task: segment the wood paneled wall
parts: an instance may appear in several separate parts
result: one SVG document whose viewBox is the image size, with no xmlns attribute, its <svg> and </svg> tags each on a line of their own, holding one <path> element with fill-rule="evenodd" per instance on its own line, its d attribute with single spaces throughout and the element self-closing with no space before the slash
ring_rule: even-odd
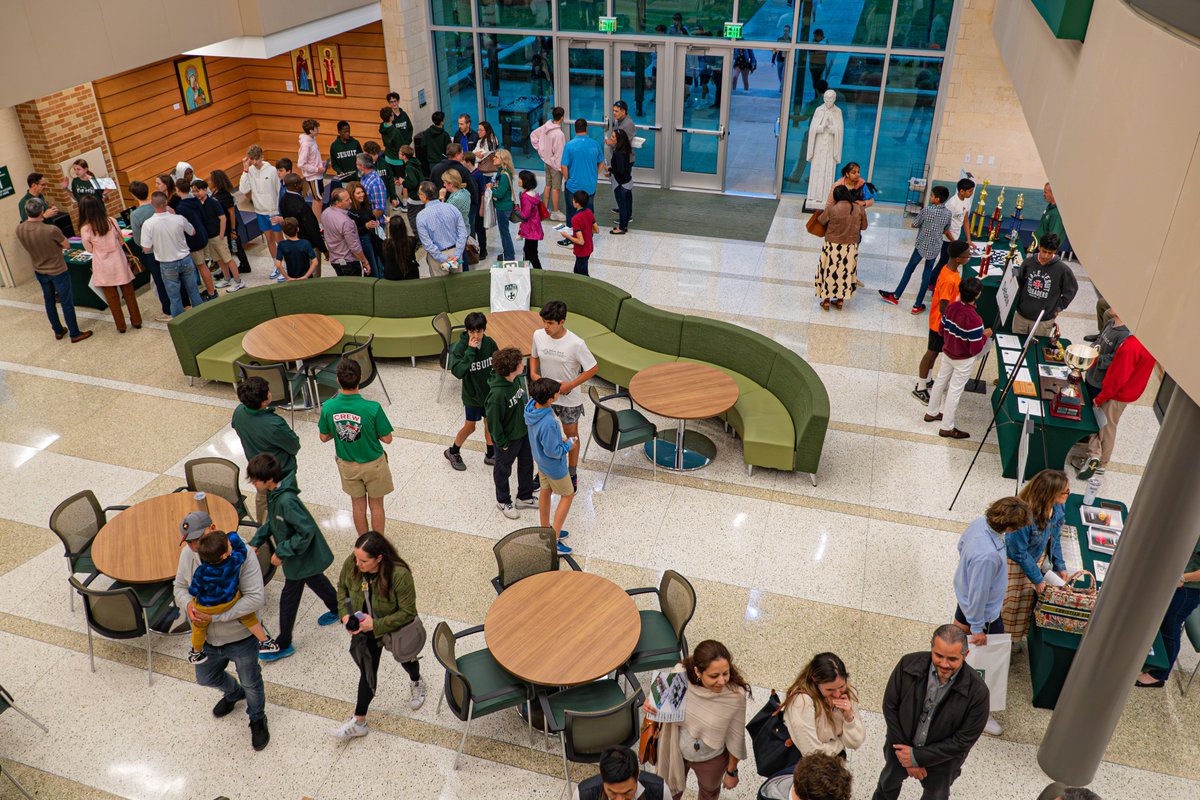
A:
<svg viewBox="0 0 1200 800">
<path fill-rule="evenodd" d="M 285 81 L 293 80 L 287 54 L 264 60 L 205 57 L 213 105 L 188 115 L 172 107 L 181 100 L 174 74 L 173 58 L 93 82 L 94 89 L 122 190 L 132 203 L 126 187 L 135 179 L 152 183 L 154 176 L 172 170 L 178 161 L 190 162 L 199 177 L 216 168 L 225 169 L 236 182 L 247 147 L 258 142 L 269 161 L 282 157 L 296 158 L 302 120 L 311 117 L 321 122 L 318 140 L 323 156 L 336 135 L 336 121 L 348 120 L 358 141 L 378 140 L 379 110 L 388 91 L 387 64 L 381 23 L 373 23 L 331 38 L 340 47 L 347 97 L 305 96 L 287 91 Z"/>
</svg>

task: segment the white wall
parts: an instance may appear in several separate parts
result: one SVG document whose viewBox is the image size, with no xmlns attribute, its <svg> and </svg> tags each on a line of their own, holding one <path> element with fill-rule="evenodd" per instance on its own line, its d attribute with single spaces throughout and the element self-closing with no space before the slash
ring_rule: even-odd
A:
<svg viewBox="0 0 1200 800">
<path fill-rule="evenodd" d="M 0 108 L 0 166 L 7 166 L 13 183 L 14 193 L 0 200 L 0 241 L 7 259 L 8 272 L 0 260 L 0 283 L 7 286 L 16 285 L 32 278 L 33 270 L 28 254 L 16 238 L 15 229 L 20 219 L 18 205 L 19 200 L 26 192 L 26 178 L 33 168 L 14 108 Z"/>
</svg>

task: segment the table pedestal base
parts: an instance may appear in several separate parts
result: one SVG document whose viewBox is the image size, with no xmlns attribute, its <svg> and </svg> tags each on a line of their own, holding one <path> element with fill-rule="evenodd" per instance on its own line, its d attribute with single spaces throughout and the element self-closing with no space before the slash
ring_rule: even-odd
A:
<svg viewBox="0 0 1200 800">
<path fill-rule="evenodd" d="M 708 437 L 696 431 L 685 429 L 682 419 L 675 430 L 665 429 L 658 432 L 657 442 L 651 441 L 644 444 L 644 451 L 648 459 L 655 461 L 659 467 L 674 471 L 688 471 L 700 469 L 707 466 L 716 456 L 716 446 Z"/>
</svg>

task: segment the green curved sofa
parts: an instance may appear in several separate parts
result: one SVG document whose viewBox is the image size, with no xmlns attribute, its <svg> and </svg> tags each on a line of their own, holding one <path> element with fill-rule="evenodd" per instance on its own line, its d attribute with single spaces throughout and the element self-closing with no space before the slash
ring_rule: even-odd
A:
<svg viewBox="0 0 1200 800">
<path fill-rule="evenodd" d="M 739 400 L 722 417 L 743 440 L 746 465 L 809 473 L 814 483 L 829 419 L 828 393 L 815 370 L 791 350 L 755 332 L 716 320 L 664 311 L 645 304 L 618 287 L 596 279 L 563 272 L 531 270 L 531 304 L 535 309 L 553 298 L 567 302 L 569 328 L 585 340 L 598 361 L 600 378 L 624 387 L 640 369 L 668 360 L 707 363 L 728 374 L 739 386 Z M 237 380 L 234 362 L 250 360 L 240 344 L 245 333 L 265 319 L 297 313 L 329 313 L 345 326 L 344 342 L 375 335 L 373 349 L 377 357 L 397 358 L 438 355 L 443 344 L 430 325 L 432 317 L 445 310 L 457 325 L 471 311 L 489 311 L 490 273 L 482 270 L 436 278 L 397 282 L 367 278 L 346 278 L 279 283 L 220 296 L 173 319 L 168 327 L 184 375 L 231 383 Z"/>
</svg>

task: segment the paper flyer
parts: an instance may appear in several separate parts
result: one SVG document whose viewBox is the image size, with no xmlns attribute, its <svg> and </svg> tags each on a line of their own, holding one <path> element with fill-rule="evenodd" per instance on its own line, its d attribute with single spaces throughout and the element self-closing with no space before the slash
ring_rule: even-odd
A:
<svg viewBox="0 0 1200 800">
<path fill-rule="evenodd" d="M 680 722 L 684 720 L 687 686 L 688 682 L 684 673 L 672 672 L 670 673 L 657 673 L 651 685 L 651 693 L 657 712 L 654 716 L 655 721 L 662 723 Z"/>
<path fill-rule="evenodd" d="M 1000 347 L 1005 349 L 1020 350 L 1021 348 L 1021 343 L 1018 337 L 1008 334 L 1000 333 L 996 335 L 996 340 Z"/>
</svg>

